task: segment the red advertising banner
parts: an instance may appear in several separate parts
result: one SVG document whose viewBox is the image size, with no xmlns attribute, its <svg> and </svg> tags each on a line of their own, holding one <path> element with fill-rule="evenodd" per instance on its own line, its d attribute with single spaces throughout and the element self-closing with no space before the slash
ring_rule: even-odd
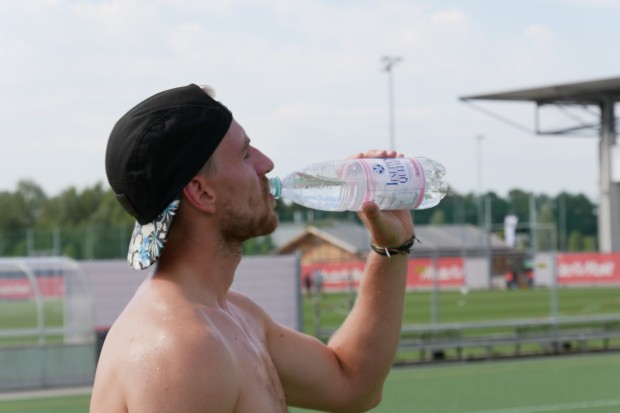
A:
<svg viewBox="0 0 620 413">
<path fill-rule="evenodd" d="M 557 257 L 557 276 L 558 284 L 564 285 L 581 284 L 614 283 L 620 283 L 620 253 L 576 253 L 572 254 L 559 254 Z"/>
<path fill-rule="evenodd" d="M 0 299 L 28 299 L 34 297 L 34 293 L 31 285 L 29 279 L 25 277 L 11 278 L 0 278 Z M 37 279 L 38 287 L 41 294 L 44 298 L 56 298 L 64 296 L 64 278 L 59 276 L 39 276 Z"/>
<path fill-rule="evenodd" d="M 437 285 L 441 288 L 457 288 L 465 284 L 465 275 L 463 258 L 458 257 L 440 258 L 436 260 L 436 267 L 433 271 L 433 259 L 413 259 L 408 261 L 407 288 L 432 288 L 435 284 L 434 277 L 435 273 L 437 277 Z M 318 263 L 303 265 L 301 273 L 303 286 L 310 280 L 315 287 L 327 291 L 341 291 L 357 287 L 363 273 L 365 261 L 351 261 L 347 262 Z"/>
<path fill-rule="evenodd" d="M 23 299 L 32 298 L 34 294 L 31 286 L 28 279 L 24 278 L 20 278 L 18 279 L 0 279 L 0 299 Z"/>
<path fill-rule="evenodd" d="M 441 288 L 452 287 L 450 288 L 460 287 L 465 285 L 465 277 L 464 262 L 462 258 L 458 257 L 450 257 L 446 258 L 440 258 L 436 260 L 436 267 L 433 271 L 433 259 L 415 259 L 409 261 L 407 280 L 407 286 L 414 288 L 427 288 L 435 286 L 434 271 L 437 278 L 437 285 Z"/>
<path fill-rule="evenodd" d="M 352 288 L 356 288 L 363 274 L 365 261 L 350 261 L 346 262 L 317 263 L 302 265 L 301 271 L 302 281 L 305 286 L 309 279 L 315 288 L 321 291 L 340 291 Z"/>
</svg>

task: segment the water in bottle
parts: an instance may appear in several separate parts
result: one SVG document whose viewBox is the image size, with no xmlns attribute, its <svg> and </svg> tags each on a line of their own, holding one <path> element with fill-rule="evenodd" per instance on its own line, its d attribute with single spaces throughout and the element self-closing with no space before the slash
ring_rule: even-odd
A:
<svg viewBox="0 0 620 413">
<path fill-rule="evenodd" d="M 447 193 L 448 185 L 442 179 L 445 174 L 445 168 L 437 162 L 424 157 L 414 158 L 367 158 L 325 162 L 309 165 L 281 179 L 276 177 L 270 179 L 271 192 L 277 198 L 281 197 L 310 208 L 329 211 L 360 210 L 363 203 L 368 200 L 372 200 L 383 210 L 408 209 L 423 209 L 436 206 Z"/>
</svg>

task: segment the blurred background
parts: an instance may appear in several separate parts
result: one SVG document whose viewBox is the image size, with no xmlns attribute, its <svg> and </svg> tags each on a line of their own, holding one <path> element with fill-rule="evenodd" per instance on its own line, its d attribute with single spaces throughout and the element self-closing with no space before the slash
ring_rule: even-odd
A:
<svg viewBox="0 0 620 413">
<path fill-rule="evenodd" d="M 388 389 L 392 401 L 375 411 L 457 412 L 616 411 L 620 403 L 607 380 L 620 372 L 620 158 L 616 143 L 616 102 L 620 93 L 620 55 L 614 51 L 620 0 L 399 1 L 186 0 L 120 1 L 31 0 L 0 2 L 0 411 L 50 411 L 49 393 L 32 393 L 41 389 L 67 392 L 52 399 L 62 412 L 85 411 L 97 358 L 107 331 L 146 274 L 129 270 L 125 260 L 133 222 L 117 203 L 107 184 L 104 167 L 106 140 L 116 120 L 138 102 L 162 90 L 191 83 L 208 84 L 245 129 L 253 144 L 275 161 L 273 176 L 285 176 L 301 165 L 342 158 L 370 148 L 393 148 L 407 155 L 429 157 L 445 165 L 450 192 L 437 207 L 413 212 L 419 240 L 410 257 L 407 302 L 401 343 Z M 234 288 L 250 294 L 280 322 L 326 340 L 353 306 L 369 243 L 355 212 L 326 213 L 278 200 L 279 227 L 275 234 L 247 241 Z M 462 404 L 439 405 L 450 398 L 423 396 L 441 393 L 445 381 L 416 394 L 415 389 L 426 376 L 409 377 L 422 369 L 469 368 L 491 360 L 500 367 L 508 358 L 533 371 L 572 371 L 560 377 L 546 377 L 546 393 L 532 380 L 506 374 L 512 390 L 494 388 L 492 379 L 482 397 L 463 382 L 451 388 Z M 566 403 L 566 381 L 591 371 L 582 394 L 575 389 Z M 490 378 L 490 371 L 454 370 L 448 377 Z M 571 366 L 532 364 L 574 357 L 585 360 Z"/>
</svg>

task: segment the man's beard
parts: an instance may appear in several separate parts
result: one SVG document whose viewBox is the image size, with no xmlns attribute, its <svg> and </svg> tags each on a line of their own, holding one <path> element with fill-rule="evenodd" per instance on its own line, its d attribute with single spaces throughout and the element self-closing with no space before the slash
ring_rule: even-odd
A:
<svg viewBox="0 0 620 413">
<path fill-rule="evenodd" d="M 273 209 L 269 207 L 266 201 L 259 205 L 253 204 L 251 208 L 241 209 L 236 209 L 231 201 L 227 199 L 225 207 L 227 214 L 222 218 L 221 229 L 221 234 L 223 241 L 232 244 L 239 244 L 249 239 L 260 236 L 271 234 L 276 228 L 278 224 L 278 218 Z"/>
</svg>

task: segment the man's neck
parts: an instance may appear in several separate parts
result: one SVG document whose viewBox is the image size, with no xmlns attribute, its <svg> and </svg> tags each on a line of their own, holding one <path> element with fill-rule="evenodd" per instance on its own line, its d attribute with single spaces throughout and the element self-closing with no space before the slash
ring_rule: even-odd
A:
<svg viewBox="0 0 620 413">
<path fill-rule="evenodd" d="M 241 247 L 237 248 L 224 247 L 220 245 L 211 244 L 210 246 L 205 246 L 192 245 L 185 248 L 164 249 L 164 253 L 160 259 L 152 279 L 165 279 L 178 285 L 183 292 L 204 304 L 215 305 L 223 303 L 234 278 L 234 274 L 241 259 Z"/>
</svg>

